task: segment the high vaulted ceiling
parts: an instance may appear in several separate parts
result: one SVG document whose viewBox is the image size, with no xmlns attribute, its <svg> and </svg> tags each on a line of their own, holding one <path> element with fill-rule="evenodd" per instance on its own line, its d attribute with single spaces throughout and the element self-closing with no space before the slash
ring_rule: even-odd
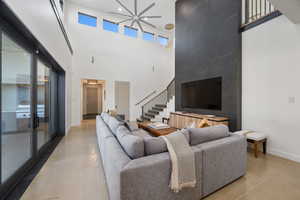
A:
<svg viewBox="0 0 300 200">
<path fill-rule="evenodd" d="M 148 19 L 148 21 L 158 27 L 159 30 L 163 30 L 165 25 L 170 23 L 174 23 L 175 19 L 175 0 L 138 0 L 137 2 L 138 4 L 137 9 L 138 7 L 138 11 L 141 11 L 154 2 L 157 4 L 151 9 L 147 12 L 146 11 L 145 15 L 150 16 L 150 15 L 155 16 L 162 16 L 162 18 L 156 19 Z M 123 8 L 121 12 L 118 10 L 121 6 L 114 0 L 69 0 L 67 1 L 75 3 L 78 5 L 98 11 L 107 13 L 110 12 L 119 12 L 125 14 L 129 14 Z M 120 0 L 124 5 L 132 11 L 134 10 L 134 0 Z M 142 23 L 143 27 L 147 27 L 147 25 L 143 24 Z M 126 25 L 130 25 L 130 22 L 126 24 Z"/>
</svg>

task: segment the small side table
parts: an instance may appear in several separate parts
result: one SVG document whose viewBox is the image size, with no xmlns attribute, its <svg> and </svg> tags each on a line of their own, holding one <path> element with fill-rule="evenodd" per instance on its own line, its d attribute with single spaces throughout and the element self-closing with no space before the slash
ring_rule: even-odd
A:
<svg viewBox="0 0 300 200">
<path fill-rule="evenodd" d="M 253 132 L 246 134 L 247 140 L 247 142 L 254 144 L 254 154 L 257 159 L 258 155 L 259 147 L 258 147 L 261 143 L 263 146 L 263 153 L 266 154 L 267 148 L 267 139 L 266 135 L 261 133 L 256 132 Z"/>
</svg>

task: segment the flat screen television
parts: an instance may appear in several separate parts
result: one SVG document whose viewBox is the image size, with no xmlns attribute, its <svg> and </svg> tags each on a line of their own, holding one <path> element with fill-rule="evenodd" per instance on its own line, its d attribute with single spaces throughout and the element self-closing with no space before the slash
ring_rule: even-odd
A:
<svg viewBox="0 0 300 200">
<path fill-rule="evenodd" d="M 184 83 L 181 86 L 182 92 L 181 90 L 182 98 L 182 107 L 185 108 L 195 108 L 199 109 L 218 110 L 222 110 L 222 77 L 218 77 L 214 78 Z"/>
</svg>

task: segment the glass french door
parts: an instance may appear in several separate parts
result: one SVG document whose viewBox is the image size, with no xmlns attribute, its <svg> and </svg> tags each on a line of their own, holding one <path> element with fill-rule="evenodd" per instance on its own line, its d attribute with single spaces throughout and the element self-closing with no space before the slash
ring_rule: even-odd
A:
<svg viewBox="0 0 300 200">
<path fill-rule="evenodd" d="M 9 178 L 28 161 L 32 158 L 33 152 L 33 135 L 32 100 L 32 91 L 33 87 L 32 82 L 32 55 L 6 35 L 2 33 L 1 42 L 1 184 Z"/>
<path fill-rule="evenodd" d="M 1 160 L 0 158 L 1 166 L 0 174 L 1 180 L 1 185 L 11 183 L 24 171 L 36 160 L 41 151 L 47 149 L 47 145 L 56 135 L 58 131 L 58 75 L 47 62 L 40 60 L 39 56 L 29 51 L 22 45 L 5 33 L 0 30 L 0 50 L 1 55 L 0 60 L 1 77 L 0 81 L 1 85 L 0 90 L 1 97 L 0 103 L 1 115 L 0 113 L 1 123 L 0 129 L 1 131 Z"/>
</svg>

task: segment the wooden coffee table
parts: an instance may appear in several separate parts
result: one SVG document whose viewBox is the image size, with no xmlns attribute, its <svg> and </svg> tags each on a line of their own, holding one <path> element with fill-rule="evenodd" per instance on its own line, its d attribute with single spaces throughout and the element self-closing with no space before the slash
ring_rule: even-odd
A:
<svg viewBox="0 0 300 200">
<path fill-rule="evenodd" d="M 155 129 L 148 126 L 152 123 L 150 122 L 140 122 L 139 124 L 138 122 L 138 127 L 143 129 L 147 131 L 153 135 L 158 137 L 159 136 L 167 135 L 178 130 L 177 128 L 172 128 L 174 127 L 162 129 Z"/>
</svg>

